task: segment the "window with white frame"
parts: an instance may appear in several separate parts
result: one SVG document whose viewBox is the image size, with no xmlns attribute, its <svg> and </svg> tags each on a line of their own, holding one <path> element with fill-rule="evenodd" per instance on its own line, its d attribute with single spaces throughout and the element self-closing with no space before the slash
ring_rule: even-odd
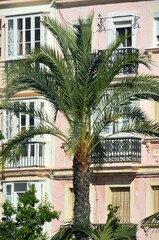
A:
<svg viewBox="0 0 159 240">
<path fill-rule="evenodd" d="M 13 138 L 16 134 L 20 133 L 25 130 L 29 128 L 33 128 L 40 120 L 31 115 L 23 113 L 17 113 L 6 110 L 4 110 L 3 113 L 3 133 L 6 140 L 9 139 Z M 25 105 L 29 108 L 33 110 L 35 109 L 39 109 L 43 111 L 44 111 L 45 103 L 45 101 L 41 99 L 28 99 L 22 100 L 20 98 L 18 102 L 23 103 Z M 17 102 L 17 101 L 18 100 L 14 101 L 12 102 Z"/>
<path fill-rule="evenodd" d="M 154 38 L 154 44 L 153 42 L 154 47 L 159 47 L 159 13 L 156 13 L 154 16 L 154 26 L 153 31 L 154 29 L 153 36 L 154 34 L 153 40 Z"/>
<path fill-rule="evenodd" d="M 130 221 L 130 188 L 128 187 L 112 187 L 111 190 L 112 199 L 111 204 L 115 207 L 119 207 L 118 210 L 117 214 L 122 224 L 123 223 L 129 223 Z"/>
<path fill-rule="evenodd" d="M 117 37 L 121 37 L 125 35 L 126 35 L 130 36 L 124 40 L 120 46 L 122 48 L 127 47 L 125 48 L 130 47 L 132 47 L 132 25 L 131 21 L 124 21 L 120 22 L 114 22 L 115 26 L 116 35 Z"/>
<path fill-rule="evenodd" d="M 40 21 L 40 19 L 42 15 L 40 14 L 36 14 L 34 15 L 15 16 L 11 16 L 7 17 L 6 26 L 6 37 L 7 41 L 6 46 L 6 55 L 8 60 L 11 59 L 16 59 L 19 57 L 26 56 L 24 55 L 30 54 L 32 49 L 39 48 L 41 43 L 44 43 L 46 40 L 46 34 L 45 30 Z"/>
<path fill-rule="evenodd" d="M 119 48 L 131 48 L 136 46 L 136 32 L 139 27 L 139 22 L 138 24 L 139 17 L 136 16 L 134 12 L 124 13 L 124 11 L 122 15 L 122 13 L 114 12 L 115 13 L 110 13 L 108 17 L 108 28 L 109 32 L 108 37 L 108 42 L 110 43 L 118 37 L 123 35 L 125 34 L 129 35 L 129 37 L 123 41 Z"/>
<path fill-rule="evenodd" d="M 27 191 L 30 185 L 34 185 L 34 186 L 36 190 L 36 195 L 39 200 L 42 200 L 43 196 L 43 185 L 44 183 L 39 181 L 35 181 L 29 182 L 31 181 L 25 181 L 21 182 L 17 181 L 18 182 L 3 182 L 2 185 L 3 193 L 2 191 L 3 198 L 3 202 L 7 199 L 12 203 L 15 208 L 17 205 L 19 195 L 20 196 L 26 191 Z"/>
</svg>

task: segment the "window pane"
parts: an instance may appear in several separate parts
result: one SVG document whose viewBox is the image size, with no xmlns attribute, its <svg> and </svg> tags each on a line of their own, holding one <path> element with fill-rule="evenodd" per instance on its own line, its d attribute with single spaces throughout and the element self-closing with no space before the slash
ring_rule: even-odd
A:
<svg viewBox="0 0 159 240">
<path fill-rule="evenodd" d="M 29 124 L 30 126 L 34 126 L 34 116 L 30 116 L 29 120 Z M 34 111 L 34 102 L 32 102 L 31 101 L 30 106 L 31 111 Z"/>
<path fill-rule="evenodd" d="M 17 37 L 17 41 L 20 42 L 24 41 L 23 40 L 23 35 L 22 31 L 18 31 Z"/>
<path fill-rule="evenodd" d="M 28 145 L 25 145 L 23 151 L 22 155 L 23 157 L 27 157 L 28 155 Z"/>
<path fill-rule="evenodd" d="M 40 28 L 40 17 L 35 17 L 35 28 Z"/>
<path fill-rule="evenodd" d="M 27 183 L 15 183 L 14 186 L 14 191 L 17 192 L 21 192 L 21 191 L 25 192 L 27 189 Z"/>
<path fill-rule="evenodd" d="M 30 42 L 31 40 L 31 31 L 29 30 L 25 32 L 25 40 L 26 42 Z"/>
<path fill-rule="evenodd" d="M 23 19 L 18 19 L 17 22 L 17 28 L 18 30 L 22 30 L 23 28 Z"/>
<path fill-rule="evenodd" d="M 31 18 L 26 18 L 25 21 L 25 29 L 31 29 Z"/>
<path fill-rule="evenodd" d="M 35 45 L 36 50 L 37 49 L 40 48 L 40 42 L 36 42 Z"/>
<path fill-rule="evenodd" d="M 13 29 L 14 31 L 13 24 L 13 20 L 8 20 L 8 56 L 13 56 L 14 52 L 14 36 Z"/>
<path fill-rule="evenodd" d="M 30 156 L 33 157 L 35 156 L 35 145 L 33 144 L 31 144 L 30 149 Z"/>
<path fill-rule="evenodd" d="M 39 144 L 39 157 L 43 157 L 43 144 Z"/>
<path fill-rule="evenodd" d="M 21 126 L 26 126 L 26 116 L 25 115 L 21 115 Z"/>
<path fill-rule="evenodd" d="M 132 31 L 131 27 L 128 27 L 127 30 L 127 34 L 130 35 L 127 39 L 127 46 L 130 47 L 132 46 L 132 36 L 131 38 Z"/>
<path fill-rule="evenodd" d="M 19 55 L 23 55 L 23 45 L 22 44 L 18 44 L 18 47 L 17 52 L 18 50 L 17 54 Z"/>
<path fill-rule="evenodd" d="M 12 186 L 11 185 L 7 185 L 6 188 L 6 195 L 11 195 L 11 188 Z"/>
<path fill-rule="evenodd" d="M 31 43 L 26 43 L 25 48 L 25 53 L 26 55 L 31 53 Z"/>
<path fill-rule="evenodd" d="M 8 30 L 11 31 L 13 30 L 13 20 L 8 20 Z"/>
<path fill-rule="evenodd" d="M 39 41 L 40 39 L 40 28 L 39 30 L 35 30 L 35 41 Z"/>
</svg>

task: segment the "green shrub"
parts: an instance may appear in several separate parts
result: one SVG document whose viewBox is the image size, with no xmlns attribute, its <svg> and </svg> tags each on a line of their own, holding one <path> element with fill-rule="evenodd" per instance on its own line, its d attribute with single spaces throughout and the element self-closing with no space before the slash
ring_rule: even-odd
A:
<svg viewBox="0 0 159 240">
<path fill-rule="evenodd" d="M 44 200 L 40 202 L 36 197 L 36 192 L 34 186 L 30 186 L 29 190 L 25 192 L 22 196 L 19 197 L 17 206 L 15 209 L 8 199 L 5 201 L 2 206 L 3 210 L 3 215 L 2 219 L 0 223 L 0 240 L 45 240 L 49 239 L 47 233 L 43 233 L 43 226 L 46 222 L 50 222 L 54 219 L 58 219 L 60 214 L 58 213 L 60 212 L 55 211 L 51 205 L 48 201 L 46 195 L 44 199 Z"/>
</svg>

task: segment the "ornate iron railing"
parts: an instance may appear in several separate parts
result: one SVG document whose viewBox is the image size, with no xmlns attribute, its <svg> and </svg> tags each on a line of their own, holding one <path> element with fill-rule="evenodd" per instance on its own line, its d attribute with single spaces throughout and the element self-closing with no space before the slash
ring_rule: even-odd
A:
<svg viewBox="0 0 159 240">
<path fill-rule="evenodd" d="M 31 142 L 26 145 L 26 149 L 24 150 L 24 154 L 20 157 L 19 161 L 13 162 L 6 161 L 4 167 L 7 168 L 16 168 L 33 167 L 44 167 L 45 164 L 44 159 L 45 147 L 45 143 L 39 142 Z"/>
<path fill-rule="evenodd" d="M 97 153 L 93 153 L 92 156 L 92 163 L 100 163 L 98 162 L 107 163 L 112 163 L 131 162 L 141 162 L 141 140 L 140 138 L 128 137 L 126 138 L 110 138 L 103 141 L 104 155 L 102 159 L 103 160 L 99 160 L 99 154 Z"/>
<path fill-rule="evenodd" d="M 130 47 L 127 48 L 119 48 L 115 50 L 111 56 L 111 58 L 109 60 L 109 65 L 113 64 L 114 60 L 115 60 L 120 56 L 122 56 L 124 60 L 124 55 L 125 55 L 129 54 L 134 53 L 138 54 L 138 49 Z M 134 64 L 125 65 L 119 72 L 119 74 L 130 74 L 137 73 L 138 69 L 138 63 L 132 63 Z M 100 50 L 99 49 L 98 54 L 100 54 L 104 51 L 102 50 Z"/>
</svg>

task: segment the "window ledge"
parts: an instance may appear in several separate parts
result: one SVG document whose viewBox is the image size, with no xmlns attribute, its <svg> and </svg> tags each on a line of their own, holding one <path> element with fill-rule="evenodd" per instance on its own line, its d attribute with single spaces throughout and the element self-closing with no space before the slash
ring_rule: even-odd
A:
<svg viewBox="0 0 159 240">
<path fill-rule="evenodd" d="M 159 53 L 159 47 L 151 47 L 153 48 L 148 48 L 144 50 L 148 53 Z"/>
</svg>

